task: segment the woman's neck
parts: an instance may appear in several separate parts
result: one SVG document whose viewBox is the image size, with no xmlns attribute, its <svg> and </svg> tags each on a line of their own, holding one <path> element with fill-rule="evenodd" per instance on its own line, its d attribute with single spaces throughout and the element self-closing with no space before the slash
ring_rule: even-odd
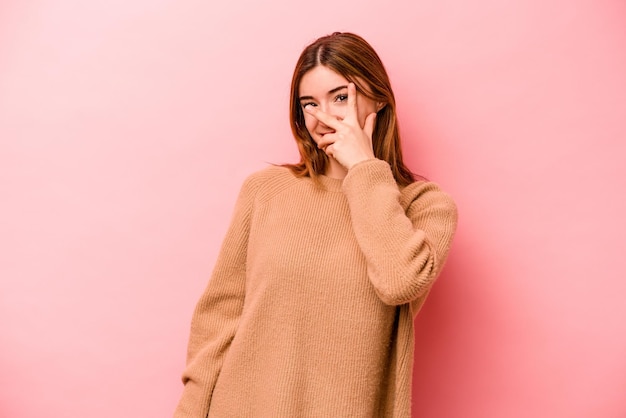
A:
<svg viewBox="0 0 626 418">
<path fill-rule="evenodd" d="M 344 167 L 332 157 L 329 157 L 329 163 L 326 170 L 325 175 L 330 178 L 343 179 L 347 175 L 347 171 L 345 167 Z"/>
</svg>

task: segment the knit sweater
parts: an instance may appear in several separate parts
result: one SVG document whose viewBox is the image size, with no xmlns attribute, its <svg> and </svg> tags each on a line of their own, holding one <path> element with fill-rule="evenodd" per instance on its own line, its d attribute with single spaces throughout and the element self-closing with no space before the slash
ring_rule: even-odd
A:
<svg viewBox="0 0 626 418">
<path fill-rule="evenodd" d="M 355 165 L 343 180 L 320 176 L 322 188 L 307 177 L 297 178 L 285 167 L 269 167 L 250 176 L 244 183 L 237 201 L 234 214 L 208 285 L 197 305 L 192 320 L 186 367 L 183 374 L 184 390 L 175 413 L 175 418 L 239 417 L 411 417 L 411 384 L 414 346 L 413 320 L 443 265 L 456 227 L 457 213 L 453 200 L 432 182 L 419 181 L 403 188 L 398 187 L 386 161 L 372 159 Z"/>
</svg>

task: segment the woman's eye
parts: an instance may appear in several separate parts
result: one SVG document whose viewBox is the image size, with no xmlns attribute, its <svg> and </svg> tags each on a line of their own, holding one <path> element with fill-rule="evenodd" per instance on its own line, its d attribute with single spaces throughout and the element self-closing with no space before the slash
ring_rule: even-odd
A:
<svg viewBox="0 0 626 418">
<path fill-rule="evenodd" d="M 307 103 L 303 103 L 302 106 L 303 109 L 307 107 L 307 106 L 311 106 L 315 107 L 316 105 L 315 103 L 311 102 Z"/>
<path fill-rule="evenodd" d="M 342 102 L 347 100 L 348 98 L 349 97 L 345 94 L 340 94 L 342 95 L 338 95 L 336 99 L 338 102 Z"/>
</svg>

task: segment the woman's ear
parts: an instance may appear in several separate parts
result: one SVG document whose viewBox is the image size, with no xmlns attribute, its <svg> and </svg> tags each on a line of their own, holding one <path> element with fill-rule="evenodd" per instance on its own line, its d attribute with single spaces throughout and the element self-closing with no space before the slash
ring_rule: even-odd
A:
<svg viewBox="0 0 626 418">
<path fill-rule="evenodd" d="M 376 105 L 376 112 L 378 112 L 383 109 L 386 105 L 386 103 L 384 102 L 377 102 Z"/>
</svg>

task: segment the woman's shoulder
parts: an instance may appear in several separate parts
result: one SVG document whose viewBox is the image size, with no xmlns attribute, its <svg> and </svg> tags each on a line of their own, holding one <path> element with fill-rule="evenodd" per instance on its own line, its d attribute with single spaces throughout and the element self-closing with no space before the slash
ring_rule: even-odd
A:
<svg viewBox="0 0 626 418">
<path fill-rule="evenodd" d="M 242 188 L 243 191 L 254 194 L 257 198 L 262 197 L 266 198 L 280 192 L 297 184 L 299 179 L 295 177 L 287 167 L 272 165 L 255 172 L 251 174 L 244 180 Z"/>
<path fill-rule="evenodd" d="M 457 212 L 456 204 L 452 196 L 442 189 L 439 184 L 430 180 L 420 179 L 408 185 L 401 189 L 401 195 L 400 200 L 403 207 L 407 208 L 411 207 L 414 209 L 426 209 L 433 206 L 444 207 L 455 213 Z"/>
<path fill-rule="evenodd" d="M 296 178 L 287 167 L 271 165 L 251 174 L 245 179 L 244 184 L 247 183 L 253 184 L 257 186 L 272 186 L 277 184 L 293 182 Z"/>
</svg>

